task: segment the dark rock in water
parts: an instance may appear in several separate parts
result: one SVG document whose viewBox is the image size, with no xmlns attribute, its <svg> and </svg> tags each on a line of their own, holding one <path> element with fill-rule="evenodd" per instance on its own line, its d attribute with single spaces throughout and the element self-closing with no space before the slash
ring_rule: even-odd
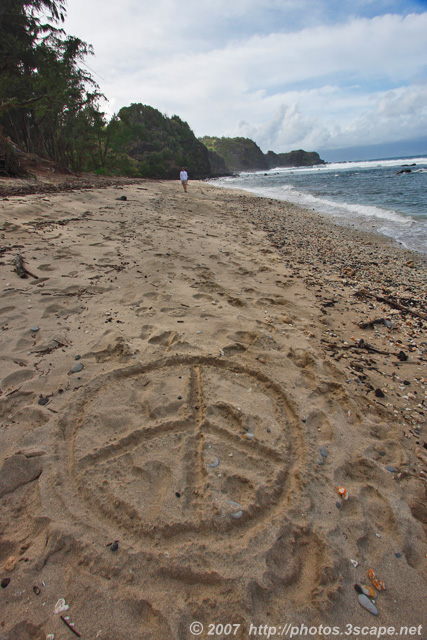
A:
<svg viewBox="0 0 427 640">
<path fill-rule="evenodd" d="M 384 392 L 380 389 L 378 387 L 375 391 L 375 396 L 379 398 L 384 398 L 385 396 Z"/>
</svg>

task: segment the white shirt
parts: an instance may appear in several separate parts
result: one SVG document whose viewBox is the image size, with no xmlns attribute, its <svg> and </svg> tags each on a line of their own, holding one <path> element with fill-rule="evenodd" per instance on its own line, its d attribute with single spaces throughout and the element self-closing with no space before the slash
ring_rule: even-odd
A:
<svg viewBox="0 0 427 640">
<path fill-rule="evenodd" d="M 183 181 L 188 180 L 188 176 L 186 170 L 185 172 L 184 170 L 180 172 L 180 180 Z"/>
</svg>

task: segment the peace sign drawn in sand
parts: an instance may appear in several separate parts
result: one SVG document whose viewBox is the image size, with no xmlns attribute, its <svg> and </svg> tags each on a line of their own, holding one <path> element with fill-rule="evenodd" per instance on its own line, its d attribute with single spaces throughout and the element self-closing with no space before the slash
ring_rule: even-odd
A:
<svg viewBox="0 0 427 640">
<path fill-rule="evenodd" d="M 269 518 L 283 501 L 293 480 L 292 471 L 300 441 L 296 418 L 282 389 L 261 373 L 224 360 L 207 357 L 177 356 L 147 364 L 118 370 L 95 379 L 82 392 L 82 398 L 75 406 L 75 420 L 69 422 L 67 438 L 71 483 L 75 490 L 74 499 L 84 500 L 99 523 L 113 525 L 135 541 L 144 538 L 144 546 L 161 534 L 165 541 L 191 539 L 197 542 L 198 535 L 205 540 L 251 528 L 260 520 Z"/>
</svg>

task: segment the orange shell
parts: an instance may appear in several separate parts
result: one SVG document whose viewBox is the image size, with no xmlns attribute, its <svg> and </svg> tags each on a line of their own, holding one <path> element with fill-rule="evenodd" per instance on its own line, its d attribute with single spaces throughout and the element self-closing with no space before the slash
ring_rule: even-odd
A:
<svg viewBox="0 0 427 640">
<path fill-rule="evenodd" d="M 337 489 L 338 494 L 345 500 L 347 500 L 349 496 L 348 491 L 343 487 L 339 486 Z"/>
<path fill-rule="evenodd" d="M 362 589 L 363 593 L 372 599 L 375 599 L 377 595 L 375 589 L 369 585 L 362 585 Z"/>
<path fill-rule="evenodd" d="M 378 580 L 375 575 L 375 574 L 372 569 L 369 569 L 368 574 L 369 577 L 372 583 L 377 590 L 378 591 L 382 590 L 386 590 L 385 584 L 382 580 Z"/>
</svg>

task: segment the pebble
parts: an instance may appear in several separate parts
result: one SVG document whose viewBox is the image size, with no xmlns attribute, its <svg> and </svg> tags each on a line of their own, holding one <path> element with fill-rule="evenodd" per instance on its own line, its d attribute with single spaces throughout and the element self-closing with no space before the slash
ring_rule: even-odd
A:
<svg viewBox="0 0 427 640">
<path fill-rule="evenodd" d="M 34 326 L 29 330 L 34 333 L 39 331 L 39 327 L 38 326 Z"/>
<path fill-rule="evenodd" d="M 358 600 L 360 605 L 372 614 L 374 615 L 378 615 L 378 611 L 376 607 L 370 599 L 370 598 L 363 593 L 358 595 Z"/>
<path fill-rule="evenodd" d="M 118 549 L 118 541 L 116 541 L 111 544 L 110 549 L 112 552 L 116 552 Z"/>
<path fill-rule="evenodd" d="M 6 578 L 2 579 L 0 585 L 1 583 L 1 588 L 5 589 L 10 583 L 10 578 Z"/>
<path fill-rule="evenodd" d="M 323 458 L 327 458 L 328 456 L 328 454 L 325 448 L 324 447 L 320 447 L 320 454 Z"/>
<path fill-rule="evenodd" d="M 82 371 L 84 367 L 82 363 L 78 362 L 80 363 L 75 364 L 71 370 L 70 373 L 76 373 Z"/>
<path fill-rule="evenodd" d="M 340 509 L 342 508 L 342 506 L 341 502 L 337 501 L 336 500 L 336 504 L 335 502 L 337 508 Z"/>
<path fill-rule="evenodd" d="M 40 397 L 38 401 L 38 404 L 42 406 L 46 405 L 49 401 L 49 398 L 47 397 Z"/>
<path fill-rule="evenodd" d="M 397 473 L 398 471 L 394 466 L 390 465 L 386 465 L 386 470 L 387 470 L 392 473 Z"/>
</svg>

